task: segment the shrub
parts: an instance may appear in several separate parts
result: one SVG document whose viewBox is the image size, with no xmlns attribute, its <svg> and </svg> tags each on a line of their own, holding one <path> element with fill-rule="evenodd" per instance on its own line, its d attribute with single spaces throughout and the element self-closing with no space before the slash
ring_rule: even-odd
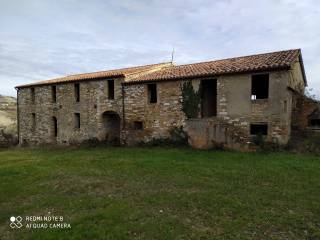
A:
<svg viewBox="0 0 320 240">
<path fill-rule="evenodd" d="M 18 139 L 16 133 L 9 128 L 5 128 L 7 129 L 0 129 L 0 147 L 2 148 L 6 147 L 10 147 L 14 146 L 18 144 Z"/>
<path fill-rule="evenodd" d="M 309 153 L 313 154 L 320 155 L 320 135 L 318 134 L 313 134 L 301 133 L 292 137 L 291 138 L 286 146 L 286 150 L 297 153 Z"/>
<path fill-rule="evenodd" d="M 174 127 L 169 130 L 170 137 L 164 138 L 154 138 L 150 141 L 146 142 L 141 142 L 137 145 L 144 146 L 156 146 L 169 147 L 167 146 L 173 147 L 184 146 L 188 146 L 188 134 L 184 131 L 182 126 L 178 127 Z"/>
<path fill-rule="evenodd" d="M 187 118 L 198 118 L 200 99 L 200 95 L 199 91 L 196 92 L 193 88 L 191 80 L 186 82 L 184 82 L 181 87 L 182 97 L 182 109 L 185 114 Z"/>
</svg>

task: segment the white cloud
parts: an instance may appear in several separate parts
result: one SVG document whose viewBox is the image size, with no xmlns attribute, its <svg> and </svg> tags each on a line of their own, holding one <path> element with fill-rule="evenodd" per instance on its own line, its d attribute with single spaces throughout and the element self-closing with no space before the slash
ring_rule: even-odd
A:
<svg viewBox="0 0 320 240">
<path fill-rule="evenodd" d="M 1 86 L 0 93 L 14 95 L 14 85 L 79 72 L 94 71 L 134 65 L 166 61 L 170 59 L 170 55 L 173 45 L 175 49 L 175 59 L 177 63 L 186 63 L 292 48 L 302 48 L 309 85 L 320 92 L 320 61 L 318 57 L 320 53 L 320 31 L 319 24 L 320 20 L 319 3 L 314 0 L 297 1 L 291 0 L 267 0 L 261 1 L 241 0 L 220 0 L 216 1 L 202 0 L 173 0 L 169 1 L 141 0 L 114 0 L 106 1 L 98 0 L 86 1 L 64 0 L 58 1 L 40 0 L 0 1 L 0 80 Z"/>
</svg>

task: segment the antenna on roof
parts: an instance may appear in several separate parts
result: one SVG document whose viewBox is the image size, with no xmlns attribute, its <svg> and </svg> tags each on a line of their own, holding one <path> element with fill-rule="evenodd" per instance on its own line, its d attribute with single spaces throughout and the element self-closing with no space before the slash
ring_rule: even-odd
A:
<svg viewBox="0 0 320 240">
<path fill-rule="evenodd" d="M 171 62 L 173 65 L 174 57 L 174 51 L 175 51 L 174 47 L 173 47 L 171 55 Z"/>
</svg>

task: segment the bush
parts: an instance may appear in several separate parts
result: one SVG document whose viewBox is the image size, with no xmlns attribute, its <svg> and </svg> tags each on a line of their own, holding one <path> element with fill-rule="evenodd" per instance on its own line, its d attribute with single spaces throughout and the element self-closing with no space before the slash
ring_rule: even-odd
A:
<svg viewBox="0 0 320 240">
<path fill-rule="evenodd" d="M 286 150 L 297 153 L 309 153 L 313 154 L 320 155 L 320 135 L 318 134 L 313 134 L 301 133 L 297 135 L 292 137 L 291 138 L 286 146 Z"/>
<path fill-rule="evenodd" d="M 188 134 L 184 131 L 182 126 L 178 127 L 174 127 L 169 130 L 170 137 L 164 138 L 154 138 L 150 141 L 146 142 L 141 142 L 137 145 L 144 146 L 156 146 L 169 147 L 188 146 Z"/>
<path fill-rule="evenodd" d="M 253 142 L 256 147 L 257 145 L 257 149 L 258 151 L 269 152 L 279 151 L 283 149 L 281 147 L 278 143 L 274 142 L 270 142 L 266 141 L 263 135 L 259 134 L 253 138 Z"/>
<path fill-rule="evenodd" d="M 16 133 L 14 132 L 9 128 L 4 128 L 6 129 L 0 129 L 0 146 L 1 148 L 5 148 L 14 146 L 18 144 L 18 139 Z"/>
</svg>

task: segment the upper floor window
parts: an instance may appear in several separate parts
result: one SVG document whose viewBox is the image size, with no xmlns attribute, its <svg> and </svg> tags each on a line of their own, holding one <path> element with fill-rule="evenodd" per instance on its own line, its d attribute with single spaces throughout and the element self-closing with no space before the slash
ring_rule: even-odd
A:
<svg viewBox="0 0 320 240">
<path fill-rule="evenodd" d="M 57 95 L 56 86 L 52 86 L 51 88 L 52 96 L 52 102 L 55 103 L 57 102 Z"/>
<path fill-rule="evenodd" d="M 151 103 L 157 103 L 157 85 L 155 84 L 148 84 L 148 102 Z"/>
<path fill-rule="evenodd" d="M 31 100 L 32 103 L 35 103 L 35 88 L 31 88 L 30 90 Z"/>
<path fill-rule="evenodd" d="M 74 88 L 75 98 L 76 102 L 80 102 L 80 85 L 81 84 L 78 83 L 74 84 Z"/>
<path fill-rule="evenodd" d="M 115 93 L 114 88 L 114 80 L 108 80 L 108 99 L 114 99 L 114 91 Z"/>
<path fill-rule="evenodd" d="M 269 74 L 259 74 L 257 75 L 252 75 L 252 79 L 251 97 L 252 100 L 261 99 L 267 99 L 269 96 Z"/>
</svg>

